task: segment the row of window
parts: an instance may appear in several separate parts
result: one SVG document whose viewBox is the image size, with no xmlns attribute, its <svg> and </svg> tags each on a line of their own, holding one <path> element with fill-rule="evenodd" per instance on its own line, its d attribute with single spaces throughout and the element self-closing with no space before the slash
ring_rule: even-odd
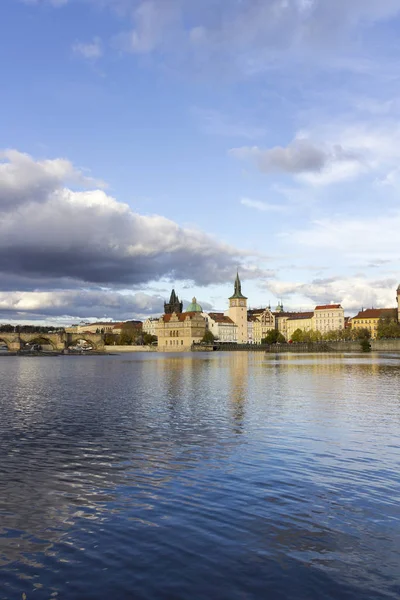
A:
<svg viewBox="0 0 400 600">
<path fill-rule="evenodd" d="M 170 340 L 170 341 L 169 345 L 172 346 L 179 345 L 179 341 L 179 340 Z M 165 343 L 166 346 L 168 346 L 168 340 L 166 340 Z M 181 343 L 180 345 L 183 345 L 184 341 L 182 340 L 180 340 Z"/>
</svg>

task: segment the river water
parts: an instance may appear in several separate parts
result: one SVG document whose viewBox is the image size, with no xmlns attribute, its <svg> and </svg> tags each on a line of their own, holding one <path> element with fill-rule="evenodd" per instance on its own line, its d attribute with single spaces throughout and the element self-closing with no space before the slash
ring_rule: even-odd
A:
<svg viewBox="0 0 400 600">
<path fill-rule="evenodd" d="M 0 358 L 0 599 L 133 600 L 148 599 L 299 599 L 399 599 L 400 587 L 400 355 L 268 355 L 242 352 L 183 355 L 141 354 L 119 356 L 11 357 Z"/>
</svg>

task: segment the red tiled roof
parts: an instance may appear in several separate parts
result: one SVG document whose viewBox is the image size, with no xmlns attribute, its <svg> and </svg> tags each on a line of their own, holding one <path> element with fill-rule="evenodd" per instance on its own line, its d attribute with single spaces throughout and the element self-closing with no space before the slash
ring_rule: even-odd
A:
<svg viewBox="0 0 400 600">
<path fill-rule="evenodd" d="M 218 323 L 233 324 L 235 324 L 234 323 L 230 317 L 226 316 L 222 313 L 209 313 L 209 317 L 213 320 Z"/>
<path fill-rule="evenodd" d="M 287 311 L 281 312 L 277 311 L 272 313 L 275 317 L 279 317 L 296 318 L 301 318 L 302 315 L 309 315 L 309 314 L 313 315 L 315 313 L 303 312 L 285 312 Z M 306 317 L 304 318 L 308 318 L 310 317 Z"/>
<path fill-rule="evenodd" d="M 179 318 L 177 319 L 181 322 L 185 322 L 186 318 L 192 319 L 194 315 L 195 316 L 201 316 L 200 313 L 196 312 L 187 312 L 183 313 L 163 314 L 162 318 L 164 322 L 169 322 L 172 316 L 174 315 Z"/>
<path fill-rule="evenodd" d="M 331 304 L 329 305 L 323 305 L 317 306 L 316 305 L 315 310 L 320 310 L 335 309 L 342 308 L 340 304 Z"/>
<path fill-rule="evenodd" d="M 380 309 L 367 309 L 358 313 L 352 320 L 359 319 L 378 319 L 382 317 L 397 318 L 397 309 L 393 308 L 382 308 Z"/>
</svg>

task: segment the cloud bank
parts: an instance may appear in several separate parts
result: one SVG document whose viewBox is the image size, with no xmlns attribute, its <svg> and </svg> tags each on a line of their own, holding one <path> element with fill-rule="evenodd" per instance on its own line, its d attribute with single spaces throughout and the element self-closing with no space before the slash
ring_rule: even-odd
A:
<svg viewBox="0 0 400 600">
<path fill-rule="evenodd" d="M 189 282 L 201 286 L 231 281 L 237 265 L 241 263 L 243 276 L 254 278 L 263 274 L 259 269 L 246 265 L 242 262 L 249 258 L 245 252 L 225 244 L 198 230 L 182 227 L 167 218 L 157 215 L 143 215 L 133 212 L 129 206 L 120 202 L 99 188 L 85 190 L 68 187 L 67 182 L 79 187 L 93 185 L 94 181 L 65 159 L 38 160 L 14 150 L 0 153 L 0 258 L 1 290 L 14 293 L 18 280 L 29 295 L 11 295 L 5 303 L 17 310 L 28 310 L 30 301 L 49 303 L 48 310 L 50 315 L 54 307 L 81 306 L 83 297 L 94 306 L 100 307 L 100 300 L 106 304 L 115 301 L 115 295 L 90 295 L 53 292 L 57 288 L 139 287 L 160 279 Z M 50 296 L 38 295 L 37 289 L 51 291 L 55 305 L 50 303 Z"/>
</svg>

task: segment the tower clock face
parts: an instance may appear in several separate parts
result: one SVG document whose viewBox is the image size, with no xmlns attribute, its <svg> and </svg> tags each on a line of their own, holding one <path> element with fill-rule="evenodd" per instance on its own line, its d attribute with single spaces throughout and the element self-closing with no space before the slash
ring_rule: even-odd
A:
<svg viewBox="0 0 400 600">
<path fill-rule="evenodd" d="M 241 305 L 239 306 L 245 306 L 245 304 L 244 300 L 240 300 L 239 304 Z"/>
</svg>

